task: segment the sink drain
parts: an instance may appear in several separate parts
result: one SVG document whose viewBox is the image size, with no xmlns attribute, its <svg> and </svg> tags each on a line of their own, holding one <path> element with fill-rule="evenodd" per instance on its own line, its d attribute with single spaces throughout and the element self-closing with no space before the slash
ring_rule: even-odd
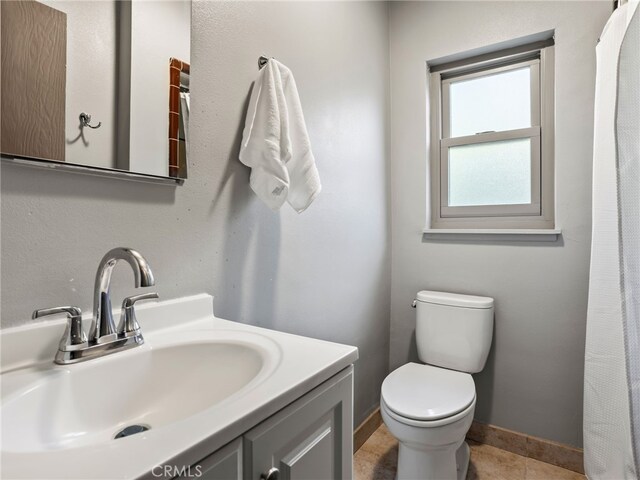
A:
<svg viewBox="0 0 640 480">
<path fill-rule="evenodd" d="M 150 427 L 146 425 L 130 425 L 121 430 L 115 435 L 114 439 L 117 439 L 130 436 L 136 434 L 146 431 L 150 429 Z"/>
</svg>

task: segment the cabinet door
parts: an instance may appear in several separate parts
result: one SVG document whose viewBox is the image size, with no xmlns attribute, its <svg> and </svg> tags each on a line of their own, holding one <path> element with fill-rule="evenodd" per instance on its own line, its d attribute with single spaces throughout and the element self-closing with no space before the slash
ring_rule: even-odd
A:
<svg viewBox="0 0 640 480">
<path fill-rule="evenodd" d="M 178 478 L 182 479 L 193 478 L 197 477 L 200 480 L 242 480 L 242 439 L 238 438 L 196 464 L 190 467 L 189 474 Z"/>
<path fill-rule="evenodd" d="M 258 480 L 275 466 L 279 471 L 279 480 L 352 480 L 352 421 L 353 367 L 350 366 L 244 435 L 245 480 Z"/>
<path fill-rule="evenodd" d="M 1 1 L 0 6 L 1 42 L 1 81 L 2 101 L 0 107 L 2 120 L 0 131 L 0 149 L 2 153 L 65 161 L 65 110 L 67 23 L 66 14 L 41 3 L 33 1 Z"/>
</svg>

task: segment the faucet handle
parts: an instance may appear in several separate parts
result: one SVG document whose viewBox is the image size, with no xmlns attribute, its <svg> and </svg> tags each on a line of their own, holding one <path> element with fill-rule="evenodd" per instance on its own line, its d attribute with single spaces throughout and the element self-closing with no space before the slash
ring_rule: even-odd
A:
<svg viewBox="0 0 640 480">
<path fill-rule="evenodd" d="M 32 315 L 32 319 L 40 318 L 44 316 L 64 313 L 67 317 L 67 324 L 63 335 L 59 344 L 59 350 L 64 351 L 71 351 L 86 347 L 88 343 L 87 338 L 82 327 L 82 313 L 80 308 L 72 306 L 63 306 L 51 308 L 35 310 Z"/>
<path fill-rule="evenodd" d="M 160 296 L 155 292 L 151 292 L 149 293 L 141 294 L 125 298 L 122 305 L 123 308 L 128 308 L 132 307 L 137 301 L 149 299 L 156 299 Z"/>
<path fill-rule="evenodd" d="M 136 318 L 134 306 L 136 302 L 143 300 L 160 298 L 156 292 L 152 292 L 150 293 L 146 293 L 125 298 L 122 304 L 122 307 L 120 319 L 117 330 L 118 335 L 122 334 L 126 337 L 140 334 L 140 327 Z"/>
</svg>

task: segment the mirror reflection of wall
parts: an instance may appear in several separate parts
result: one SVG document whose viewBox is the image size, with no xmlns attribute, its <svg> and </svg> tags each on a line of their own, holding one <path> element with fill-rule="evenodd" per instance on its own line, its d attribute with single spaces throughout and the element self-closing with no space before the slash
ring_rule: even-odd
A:
<svg viewBox="0 0 640 480">
<path fill-rule="evenodd" d="M 116 133 L 116 107 L 115 100 L 118 94 L 118 85 L 116 80 L 118 39 L 117 34 L 118 9 L 120 2 L 113 0 L 105 0 L 97 2 L 45 0 L 41 0 L 41 3 L 66 14 L 67 43 L 66 50 L 65 153 L 65 161 L 70 163 L 87 164 L 108 168 L 116 168 L 115 153 L 118 140 Z M 92 124 L 102 123 L 100 127 L 94 131 L 80 126 L 79 116 L 83 111 L 91 115 Z"/>
<path fill-rule="evenodd" d="M 186 168 L 169 168 L 170 146 L 170 60 L 175 57 L 188 65 L 190 58 L 190 1 L 104 0 L 96 1 L 54 0 L 2 2 L 2 118 L 3 128 L 2 153 L 162 176 L 186 177 Z M 27 93 L 29 83 L 32 90 L 49 92 L 47 98 L 32 99 Z M 4 141 L 5 123 L 12 123 L 12 142 Z M 33 149 L 33 143 L 43 143 L 45 148 Z M 29 46 L 28 55 L 23 54 L 25 44 Z M 48 125 L 38 120 L 48 118 Z M 15 117 L 21 111 L 22 121 Z"/>
<path fill-rule="evenodd" d="M 130 170 L 147 172 L 159 175 L 168 175 L 168 161 L 159 164 L 156 159 L 161 158 L 167 160 L 169 156 L 168 138 L 169 122 L 168 108 L 169 102 L 169 66 L 171 57 L 190 63 L 190 25 L 191 7 L 190 2 L 170 1 L 146 2 L 148 1 L 132 1 L 131 91 Z"/>
</svg>

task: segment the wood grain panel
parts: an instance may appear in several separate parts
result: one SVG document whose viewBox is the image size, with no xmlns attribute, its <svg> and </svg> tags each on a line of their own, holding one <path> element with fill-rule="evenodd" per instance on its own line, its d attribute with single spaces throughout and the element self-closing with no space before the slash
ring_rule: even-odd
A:
<svg viewBox="0 0 640 480">
<path fill-rule="evenodd" d="M 0 149 L 3 153 L 65 161 L 65 99 L 66 77 L 66 14 L 37 2 L 29 0 L 1 1 L 1 140 Z"/>
</svg>

